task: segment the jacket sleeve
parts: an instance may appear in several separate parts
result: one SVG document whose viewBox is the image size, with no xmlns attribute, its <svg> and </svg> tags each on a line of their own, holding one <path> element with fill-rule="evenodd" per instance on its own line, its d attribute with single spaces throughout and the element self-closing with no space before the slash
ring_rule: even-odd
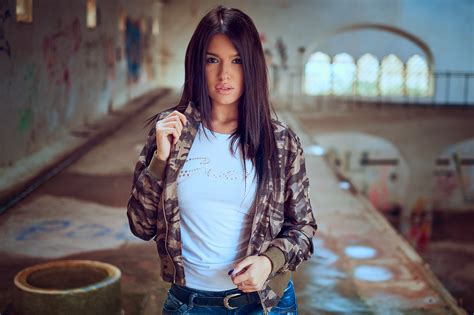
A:
<svg viewBox="0 0 474 315">
<path fill-rule="evenodd" d="M 156 147 L 155 124 L 150 131 L 146 142 L 141 152 L 135 167 L 131 192 L 127 206 L 127 215 L 131 231 L 134 235 L 144 240 L 151 240 L 156 234 L 157 207 L 163 188 L 164 182 L 163 178 L 166 161 L 159 160 L 156 156 Z"/>
<path fill-rule="evenodd" d="M 302 262 L 309 259 L 314 251 L 312 239 L 317 229 L 317 225 L 313 213 L 310 201 L 309 180 L 306 173 L 305 160 L 302 147 L 298 137 L 294 134 L 293 148 L 288 173 L 286 180 L 284 210 L 284 221 L 280 232 L 270 245 L 268 249 L 263 255 L 267 256 L 272 262 L 272 271 L 271 275 L 289 270 L 295 271 Z"/>
</svg>

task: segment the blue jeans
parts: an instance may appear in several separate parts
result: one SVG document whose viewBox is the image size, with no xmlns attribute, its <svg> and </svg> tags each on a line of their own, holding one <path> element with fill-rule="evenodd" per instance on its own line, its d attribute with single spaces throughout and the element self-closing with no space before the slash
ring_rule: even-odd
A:
<svg viewBox="0 0 474 315">
<path fill-rule="evenodd" d="M 180 301 L 169 291 L 163 307 L 163 314 L 201 314 L 205 315 L 210 314 L 239 314 L 260 315 L 264 313 L 260 304 L 250 304 L 233 310 L 229 310 L 224 307 L 214 307 L 193 305 L 192 307 L 187 304 Z M 290 315 L 297 314 L 297 303 L 292 280 L 290 280 L 278 305 L 272 308 L 269 314 L 285 314 Z M 194 292 L 202 296 L 220 296 L 224 297 L 229 294 L 240 292 L 240 290 L 236 289 L 225 291 L 216 292 L 196 290 L 196 289 L 187 288 L 187 290 Z"/>
</svg>

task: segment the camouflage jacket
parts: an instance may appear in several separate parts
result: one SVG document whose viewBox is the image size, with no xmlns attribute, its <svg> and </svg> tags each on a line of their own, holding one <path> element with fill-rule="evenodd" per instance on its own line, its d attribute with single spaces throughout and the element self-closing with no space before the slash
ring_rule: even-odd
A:
<svg viewBox="0 0 474 315">
<path fill-rule="evenodd" d="M 289 280 L 292 271 L 296 270 L 302 261 L 309 259 L 313 252 L 312 238 L 317 228 L 309 198 L 309 181 L 306 174 L 303 150 L 298 136 L 289 128 L 277 120 L 272 120 L 276 137 L 280 168 L 277 188 L 270 180 L 265 185 L 264 193 L 257 195 L 253 204 L 256 209 L 246 256 L 257 255 L 265 255 L 272 261 L 272 271 L 262 290 L 258 292 L 266 314 L 271 307 L 277 305 Z M 177 143 L 172 147 L 168 161 L 163 162 L 156 158 L 155 126 L 150 130 L 147 141 L 142 150 L 134 171 L 132 191 L 128 201 L 127 214 L 132 233 L 141 239 L 148 240 L 154 238 L 161 263 L 161 275 L 163 280 L 181 285 L 186 285 L 183 263 L 180 229 L 180 214 L 177 193 L 177 177 L 186 160 L 201 121 L 199 111 L 191 101 L 186 108 L 173 108 L 159 114 L 157 120 L 162 119 L 174 110 L 178 110 L 186 116 L 188 121 L 184 127 Z"/>
</svg>

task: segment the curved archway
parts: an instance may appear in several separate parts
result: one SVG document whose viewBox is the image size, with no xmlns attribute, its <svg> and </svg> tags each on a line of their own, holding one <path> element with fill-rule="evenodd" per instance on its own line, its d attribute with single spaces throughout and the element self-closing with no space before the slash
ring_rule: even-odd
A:
<svg viewBox="0 0 474 315">
<path fill-rule="evenodd" d="M 304 63 L 306 63 L 311 54 L 318 49 L 318 46 L 330 38 L 340 33 L 358 30 L 377 30 L 386 32 L 391 33 L 406 39 L 412 42 L 424 52 L 426 56 L 428 65 L 431 69 L 434 62 L 434 57 L 432 52 L 429 46 L 422 40 L 418 37 L 402 29 L 392 26 L 383 24 L 369 23 L 362 23 L 358 24 L 355 24 L 342 27 L 330 32 L 325 36 L 319 40 L 312 43 L 308 46 L 303 57 Z"/>
<path fill-rule="evenodd" d="M 340 162 L 340 167 L 345 174 L 350 178 L 360 192 L 365 195 L 378 210 L 388 215 L 395 207 L 399 207 L 399 211 L 398 215 L 401 215 L 404 197 L 404 190 L 410 178 L 410 171 L 406 160 L 398 148 L 390 141 L 382 137 L 362 132 L 345 131 L 318 135 L 316 139 L 319 145 L 324 148 L 326 152 L 335 156 Z"/>
</svg>

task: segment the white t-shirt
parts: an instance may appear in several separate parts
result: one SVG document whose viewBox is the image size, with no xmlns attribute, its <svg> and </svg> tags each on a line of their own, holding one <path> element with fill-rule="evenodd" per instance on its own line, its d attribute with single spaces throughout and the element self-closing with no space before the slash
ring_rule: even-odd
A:
<svg viewBox="0 0 474 315">
<path fill-rule="evenodd" d="M 186 161 L 178 176 L 177 185 L 178 198 L 181 215 L 181 233 L 183 245 L 183 262 L 187 287 L 210 291 L 221 291 L 235 288 L 228 273 L 235 263 L 245 257 L 250 235 L 254 212 L 250 213 L 257 186 L 257 181 L 254 168 L 250 160 L 246 160 L 247 176 L 245 177 L 239 148 L 234 157 L 230 151 L 230 135 L 217 133 L 213 136 L 210 131 L 206 130 L 209 140 L 203 133 L 203 127 L 201 123 Z M 233 145 L 238 149 L 238 141 Z"/>
</svg>

